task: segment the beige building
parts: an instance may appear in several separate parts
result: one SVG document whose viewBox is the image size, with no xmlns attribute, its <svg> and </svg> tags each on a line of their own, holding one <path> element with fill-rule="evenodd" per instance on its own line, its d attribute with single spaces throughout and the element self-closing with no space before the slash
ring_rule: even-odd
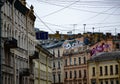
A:
<svg viewBox="0 0 120 84">
<path fill-rule="evenodd" d="M 53 55 L 45 49 L 43 48 L 41 47 L 43 46 L 37 45 L 36 47 L 36 51 L 39 52 L 39 59 L 34 59 L 34 63 L 35 67 L 34 66 L 35 75 L 35 79 L 34 84 L 52 84 L 52 68 L 51 63 L 52 57 Z"/>
<path fill-rule="evenodd" d="M 2 24 L 2 51 L 1 57 L 2 55 L 2 81 L 3 83 L 1 84 L 33 84 L 34 82 L 34 77 L 33 70 L 28 67 L 30 67 L 29 62 L 29 56 L 33 54 L 34 54 L 35 48 L 35 39 L 34 24 L 35 18 L 33 10 L 33 6 L 30 7 L 30 9 L 26 7 L 26 0 L 6 0 L 3 6 L 2 7 L 1 16 L 2 22 L 1 26 Z"/>
<path fill-rule="evenodd" d="M 52 61 L 52 84 L 63 84 L 64 80 L 64 69 L 63 56 L 63 50 L 62 45 L 63 41 L 62 44 L 60 40 L 58 43 L 58 44 L 53 47 L 49 49 L 48 50 L 53 54 Z"/>
<path fill-rule="evenodd" d="M 88 76 L 87 73 L 88 75 L 87 70 L 87 60 L 89 59 L 88 55 L 89 56 L 86 50 L 87 50 L 87 46 L 83 46 L 83 42 L 82 42 L 79 40 L 72 40 L 74 41 L 69 41 L 66 43 L 65 44 L 63 55 L 64 65 L 64 84 L 88 84 L 88 79 L 87 81 Z"/>
<path fill-rule="evenodd" d="M 118 51 L 114 52 L 103 52 L 91 57 L 91 58 L 88 62 L 88 67 L 89 73 L 88 71 L 89 75 L 89 84 L 120 84 L 120 52 Z"/>
<path fill-rule="evenodd" d="M 88 56 L 86 52 L 86 51 L 81 52 L 77 51 L 78 52 L 71 50 L 70 49 L 69 54 L 67 51 L 67 55 L 65 51 L 63 57 L 64 55 L 64 84 L 87 84 L 87 62 L 86 62 L 88 58 L 87 56 Z"/>
</svg>

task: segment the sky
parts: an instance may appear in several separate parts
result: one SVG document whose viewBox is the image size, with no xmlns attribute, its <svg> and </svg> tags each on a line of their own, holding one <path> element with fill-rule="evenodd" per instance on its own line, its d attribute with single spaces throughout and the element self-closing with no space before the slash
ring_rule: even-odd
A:
<svg viewBox="0 0 120 84">
<path fill-rule="evenodd" d="M 118 33 L 120 33 L 120 0 L 25 0 L 27 1 L 27 5 L 29 8 L 32 4 L 34 7 L 34 13 L 36 17 L 35 26 L 35 28 L 39 28 L 42 31 L 46 31 L 50 33 L 54 33 L 57 31 L 61 32 L 59 33 L 62 34 L 68 34 L 66 33 L 72 31 L 73 34 L 76 34 L 86 32 L 101 32 L 105 33 L 108 32 L 113 34 L 114 35 Z"/>
</svg>

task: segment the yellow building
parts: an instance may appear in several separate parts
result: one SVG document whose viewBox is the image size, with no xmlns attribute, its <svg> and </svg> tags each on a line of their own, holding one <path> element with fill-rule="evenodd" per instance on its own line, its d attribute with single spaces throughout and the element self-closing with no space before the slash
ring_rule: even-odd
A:
<svg viewBox="0 0 120 84">
<path fill-rule="evenodd" d="M 39 59 L 34 59 L 34 67 L 35 65 L 34 70 L 35 74 L 34 78 L 35 76 L 34 84 L 52 84 L 52 71 L 51 60 L 52 54 L 50 54 L 47 50 L 43 48 L 39 45 L 36 46 L 36 51 L 39 52 Z"/>
<path fill-rule="evenodd" d="M 117 52 L 103 52 L 96 55 L 92 56 L 88 62 L 88 67 L 89 75 L 88 73 L 89 77 L 89 84 L 120 84 L 120 51 L 115 51 Z"/>
</svg>

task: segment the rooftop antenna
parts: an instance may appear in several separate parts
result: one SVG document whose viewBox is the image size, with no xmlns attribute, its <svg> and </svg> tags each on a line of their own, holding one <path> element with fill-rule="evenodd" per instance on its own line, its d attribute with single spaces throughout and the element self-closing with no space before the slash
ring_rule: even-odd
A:
<svg viewBox="0 0 120 84">
<path fill-rule="evenodd" d="M 95 29 L 93 26 L 92 30 L 93 28 L 93 32 L 94 34 L 94 29 Z"/>
<path fill-rule="evenodd" d="M 85 34 L 85 30 L 86 24 L 83 24 L 84 28 L 84 32 Z"/>
</svg>

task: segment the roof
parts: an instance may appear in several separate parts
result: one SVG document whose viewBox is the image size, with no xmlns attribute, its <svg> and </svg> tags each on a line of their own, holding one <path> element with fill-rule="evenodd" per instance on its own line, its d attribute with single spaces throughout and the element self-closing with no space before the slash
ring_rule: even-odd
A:
<svg viewBox="0 0 120 84">
<path fill-rule="evenodd" d="M 97 61 L 104 61 L 115 60 L 120 59 L 120 51 L 116 51 L 112 52 L 105 52 L 99 53 L 91 57 L 89 61 L 88 59 L 88 62 Z"/>
<path fill-rule="evenodd" d="M 48 55 L 46 56 L 52 57 L 54 55 L 52 54 L 48 51 L 48 50 L 44 48 L 39 44 L 37 44 L 36 47 L 37 48 L 44 53 Z"/>
<path fill-rule="evenodd" d="M 44 48 L 49 49 L 60 47 L 61 47 L 64 41 L 65 40 L 60 40 L 62 41 L 55 41 L 52 43 L 50 43 L 46 45 L 42 45 Z"/>
<path fill-rule="evenodd" d="M 18 10 L 24 15 L 30 10 L 25 6 L 18 0 L 16 0 L 14 4 L 15 8 Z M 9 0 L 11 4 L 12 1 L 13 0 Z"/>
</svg>

